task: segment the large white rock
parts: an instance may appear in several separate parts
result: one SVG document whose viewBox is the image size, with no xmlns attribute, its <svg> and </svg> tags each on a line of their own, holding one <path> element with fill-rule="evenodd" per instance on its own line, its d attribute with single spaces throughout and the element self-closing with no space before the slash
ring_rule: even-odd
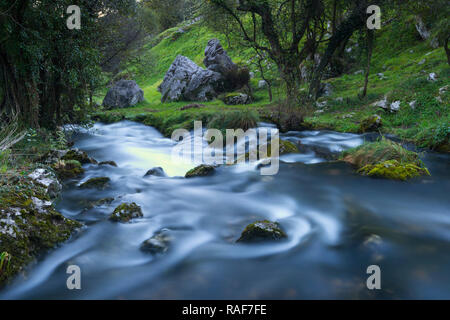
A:
<svg viewBox="0 0 450 320">
<path fill-rule="evenodd" d="M 158 88 L 162 95 L 161 102 L 180 101 L 208 101 L 214 99 L 222 89 L 223 85 L 223 76 L 217 72 L 209 70 L 206 70 L 200 67 L 187 57 L 179 55 L 172 64 L 166 74 L 162 83 Z"/>
<path fill-rule="evenodd" d="M 30 174 L 28 176 L 34 181 L 44 187 L 45 187 L 47 192 L 50 197 L 51 198 L 57 198 L 62 189 L 62 186 L 58 180 L 55 175 L 45 169 L 41 168 L 38 168 Z"/>
</svg>

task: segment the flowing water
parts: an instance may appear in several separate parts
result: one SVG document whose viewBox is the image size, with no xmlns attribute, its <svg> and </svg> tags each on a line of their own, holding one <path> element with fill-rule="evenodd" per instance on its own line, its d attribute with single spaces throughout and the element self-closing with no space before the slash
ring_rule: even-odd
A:
<svg viewBox="0 0 450 320">
<path fill-rule="evenodd" d="M 189 179 L 181 178 L 193 163 L 173 161 L 170 154 L 175 142 L 165 138 L 155 128 L 125 121 L 111 125 L 96 124 L 93 130 L 78 132 L 75 146 L 100 161 L 114 160 L 119 167 L 86 165 L 82 182 L 92 177 L 107 176 L 111 178 L 111 187 L 103 191 L 77 189 L 78 181 L 68 182 L 56 207 L 66 216 L 83 222 L 86 226 L 69 241 L 47 254 L 29 267 L 26 280 L 20 277 L 0 293 L 2 299 L 302 299 L 339 298 L 343 299 L 400 298 L 450 298 L 450 185 L 449 156 L 429 153 L 423 154 L 423 159 L 433 176 L 402 182 L 360 177 L 348 164 L 329 161 L 323 155 L 359 145 L 363 142 L 364 136 L 323 131 L 291 132 L 281 137 L 294 142 L 300 140 L 304 146 L 302 153 L 282 156 L 279 174 L 272 176 L 262 176 L 257 168 L 250 165 L 220 166 L 214 176 Z M 288 240 L 274 243 L 244 244 L 234 242 L 247 224 L 261 219 L 277 220 L 288 235 Z M 143 208 L 144 217 L 127 224 L 112 223 L 107 218 L 117 204 L 134 201 Z M 166 254 L 153 255 L 140 250 L 140 244 L 162 229 L 173 239 Z M 66 285 L 68 265 L 78 265 L 81 269 L 81 290 L 68 290 Z M 381 267 L 381 290 L 367 290 L 367 267 L 374 264 Z M 114 197 L 114 203 L 86 210 L 86 201 Z M 147 170 L 157 166 L 162 167 L 169 177 L 143 177 Z"/>
</svg>

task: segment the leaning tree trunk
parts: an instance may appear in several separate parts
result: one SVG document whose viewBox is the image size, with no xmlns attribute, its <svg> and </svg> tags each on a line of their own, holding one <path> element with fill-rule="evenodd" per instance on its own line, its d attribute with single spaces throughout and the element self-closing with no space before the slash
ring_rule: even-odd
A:
<svg viewBox="0 0 450 320">
<path fill-rule="evenodd" d="M 448 37 L 447 37 L 444 44 L 444 48 L 447 56 L 448 63 L 450 66 L 450 50 L 448 46 L 449 40 L 450 38 Z"/>
<path fill-rule="evenodd" d="M 360 1 L 357 6 L 347 18 L 337 27 L 336 31 L 331 37 L 325 52 L 318 66 L 315 70 L 310 86 L 310 92 L 311 96 L 317 99 L 320 92 L 320 85 L 323 74 L 331 59 L 335 51 L 339 48 L 341 44 L 349 39 L 355 31 L 365 26 L 366 20 L 366 13 L 367 5 L 366 1 Z"/>
</svg>

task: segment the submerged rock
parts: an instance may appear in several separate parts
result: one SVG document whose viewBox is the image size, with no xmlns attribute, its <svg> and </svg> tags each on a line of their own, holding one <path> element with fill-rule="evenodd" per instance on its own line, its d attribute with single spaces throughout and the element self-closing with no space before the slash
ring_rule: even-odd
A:
<svg viewBox="0 0 450 320">
<path fill-rule="evenodd" d="M 111 197 L 112 198 L 109 197 L 105 198 L 101 198 L 103 199 L 88 201 L 84 200 L 80 203 L 86 208 L 83 209 L 84 211 L 92 209 L 96 207 L 98 207 L 111 204 L 115 199 Z"/>
<path fill-rule="evenodd" d="M 213 166 L 207 165 L 201 165 L 190 170 L 186 173 L 185 178 L 190 178 L 194 177 L 207 176 L 213 175 L 215 171 L 215 169 Z"/>
<path fill-rule="evenodd" d="M 378 115 L 373 115 L 361 121 L 359 128 L 359 133 L 364 133 L 378 130 L 382 125 L 382 120 L 380 116 Z"/>
<path fill-rule="evenodd" d="M 125 108 L 133 106 L 140 102 L 144 101 L 144 94 L 143 90 L 139 87 L 135 81 L 131 80 L 120 80 L 111 88 L 110 88 L 105 97 L 103 103 L 104 106 L 109 109 L 118 108 Z"/>
<path fill-rule="evenodd" d="M 145 252 L 148 252 L 153 254 L 164 253 L 169 249 L 169 246 L 172 240 L 168 233 L 163 231 L 156 234 L 142 243 L 140 249 Z"/>
<path fill-rule="evenodd" d="M 111 221 L 124 223 L 129 221 L 135 218 L 139 218 L 143 217 L 143 214 L 140 205 L 139 207 L 136 203 L 132 202 L 133 203 L 124 203 L 118 206 L 113 212 L 109 218 Z"/>
<path fill-rule="evenodd" d="M 143 176 L 147 177 L 148 176 L 165 177 L 166 175 L 163 169 L 164 168 L 159 167 L 155 167 L 147 171 L 147 173 Z"/>
<path fill-rule="evenodd" d="M 110 178 L 106 177 L 96 177 L 88 180 L 80 185 L 79 188 L 84 189 L 88 189 L 93 188 L 102 190 L 108 187 L 109 186 Z"/>
<path fill-rule="evenodd" d="M 280 240 L 287 237 L 285 233 L 280 227 L 278 223 L 266 220 L 261 221 L 257 221 L 247 226 L 243 232 L 237 242 L 254 242 L 272 240 Z"/>
<path fill-rule="evenodd" d="M 103 161 L 97 164 L 100 165 L 109 165 L 114 167 L 118 167 L 117 166 L 116 162 L 112 161 Z"/>
</svg>

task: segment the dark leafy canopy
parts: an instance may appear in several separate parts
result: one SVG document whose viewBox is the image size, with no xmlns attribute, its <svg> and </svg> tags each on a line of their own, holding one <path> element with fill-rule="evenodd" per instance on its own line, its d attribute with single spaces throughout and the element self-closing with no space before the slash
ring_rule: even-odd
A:
<svg viewBox="0 0 450 320">
<path fill-rule="evenodd" d="M 100 67 L 101 56 L 98 49 L 98 41 L 102 36 L 102 28 L 97 27 L 100 17 L 118 13 L 129 14 L 136 10 L 136 0 L 121 0 L 97 1 L 89 0 L 77 1 L 77 5 L 81 8 L 81 30 L 68 30 L 66 23 L 67 16 L 66 9 L 74 2 L 69 0 L 46 0 L 42 1 L 22 0 L 2 0 L 0 4 L 0 103 L 3 116 L 10 117 L 17 114 L 24 123 L 32 127 L 51 127 L 68 121 L 72 121 L 80 115 L 87 104 L 86 99 L 88 92 L 98 84 L 101 72 Z"/>
<path fill-rule="evenodd" d="M 314 53 L 320 40 L 322 40 L 326 31 L 326 24 L 325 5 L 324 1 L 308 0 L 276 0 L 272 1 L 264 0 L 242 0 L 238 1 L 226 0 L 211 0 L 212 10 L 216 10 L 228 17 L 228 21 L 234 24 L 234 28 L 240 32 L 243 39 L 256 50 L 264 52 L 277 64 L 280 74 L 286 84 L 288 96 L 295 97 L 298 93 L 300 77 L 300 63 L 308 56 Z"/>
</svg>

